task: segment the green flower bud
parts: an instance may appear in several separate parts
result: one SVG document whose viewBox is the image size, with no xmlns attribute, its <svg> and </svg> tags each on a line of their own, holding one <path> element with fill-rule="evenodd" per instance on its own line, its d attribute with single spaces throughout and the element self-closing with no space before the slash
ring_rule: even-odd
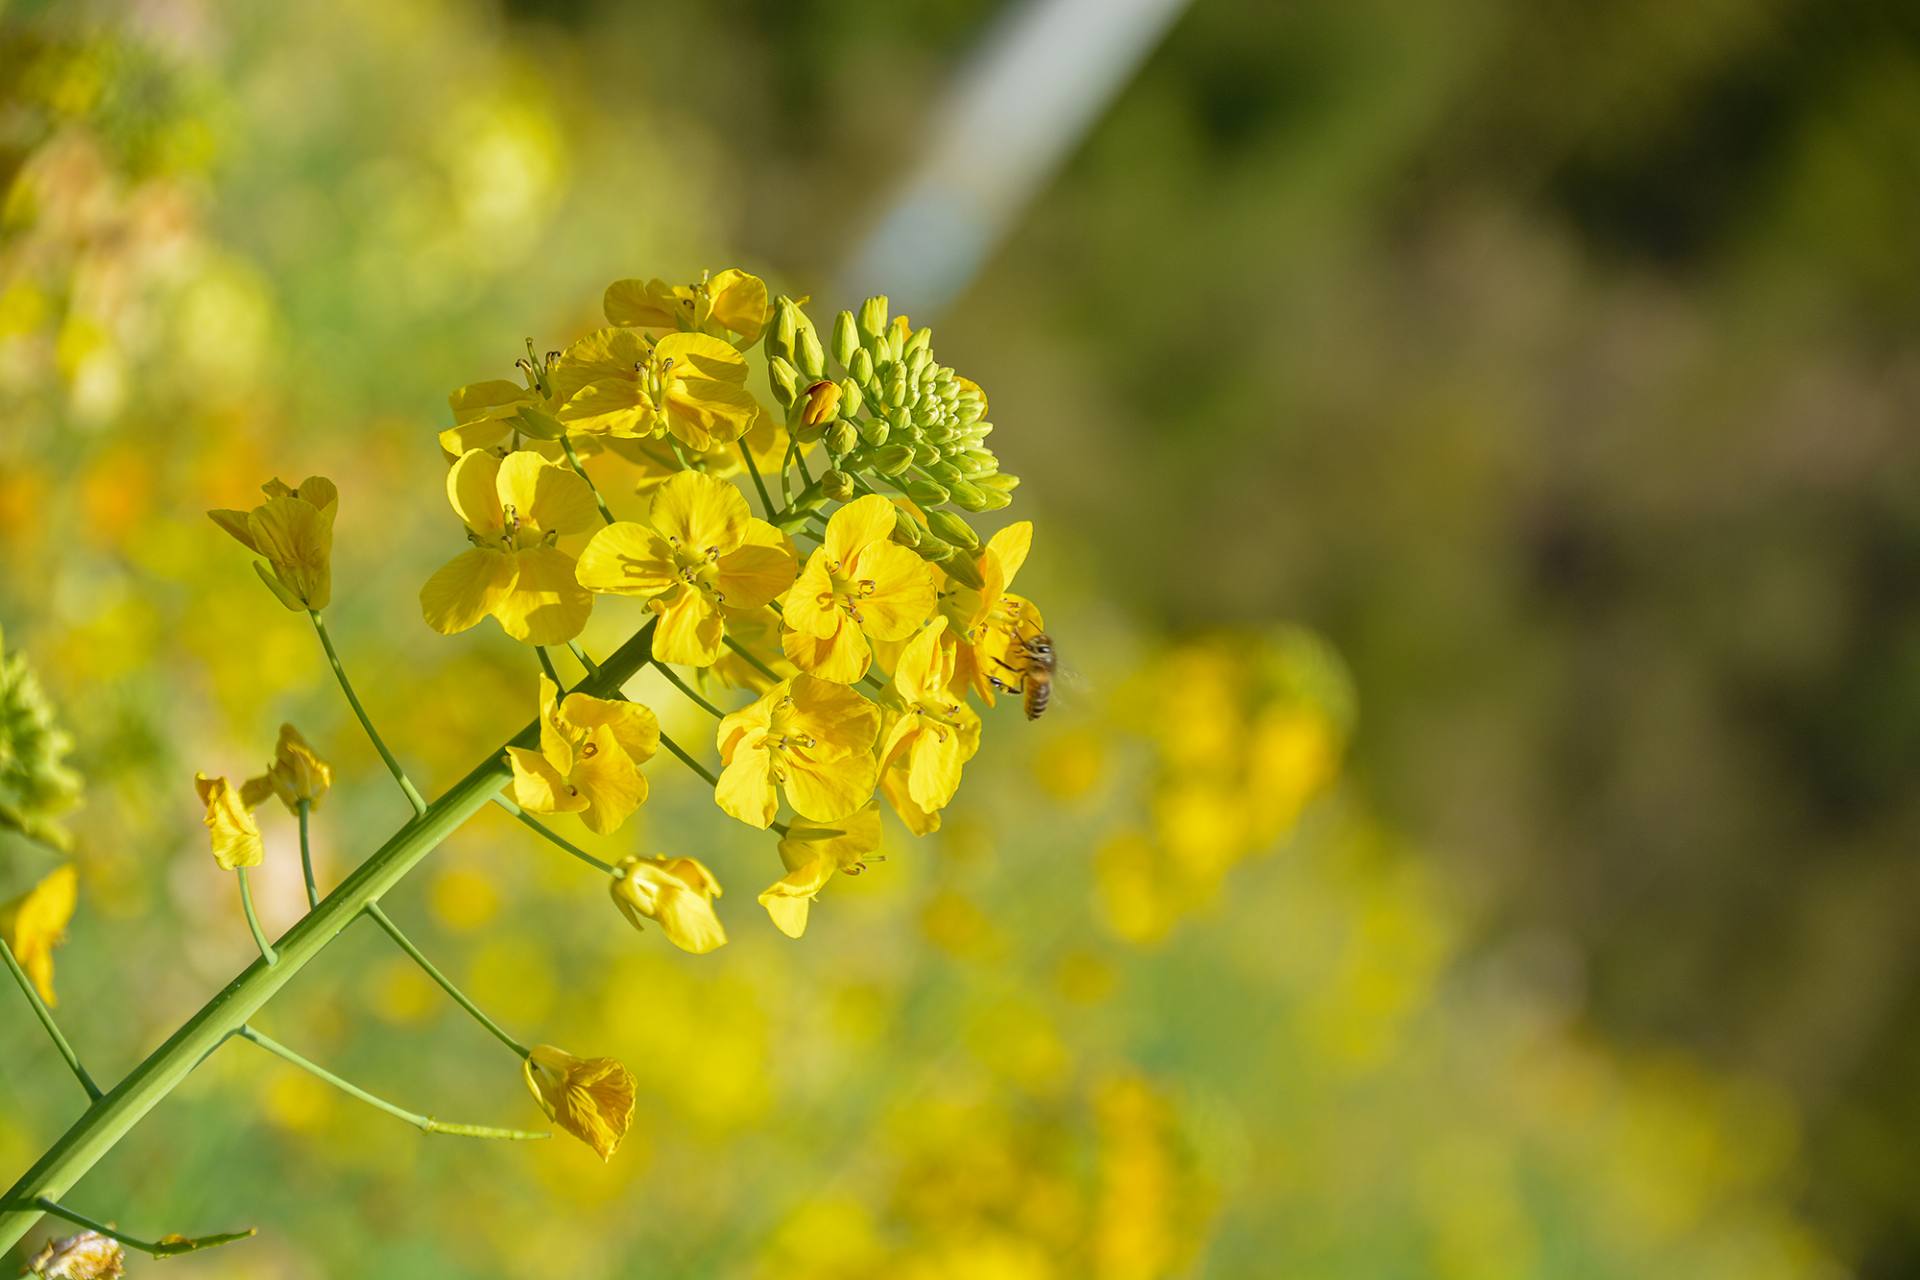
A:
<svg viewBox="0 0 1920 1280">
<path fill-rule="evenodd" d="M 769 358 L 769 379 L 773 395 L 783 408 L 792 406 L 799 394 L 800 378 L 793 365 L 778 355 Z"/>
<path fill-rule="evenodd" d="M 1013 501 L 1010 493 L 999 489 L 987 488 L 976 485 L 980 506 L 966 508 L 972 511 L 989 512 L 1004 509 Z"/>
<path fill-rule="evenodd" d="M 879 446 L 886 444 L 890 434 L 890 426 L 884 419 L 866 418 L 859 422 L 858 427 L 861 440 L 868 445 Z"/>
<path fill-rule="evenodd" d="M 799 316 L 798 308 L 789 297 L 782 296 L 775 302 L 775 321 L 768 329 L 764 342 L 765 350 L 769 358 L 778 357 L 791 362 L 794 356 Z"/>
<path fill-rule="evenodd" d="M 520 406 L 511 419 L 515 427 L 521 434 L 536 439 L 549 441 L 561 439 L 566 433 L 564 425 L 556 418 L 541 409 L 529 404 Z"/>
<path fill-rule="evenodd" d="M 871 455 L 871 465 L 873 470 L 879 474 L 892 477 L 901 475 L 912 465 L 914 451 L 912 447 L 904 444 L 888 444 L 874 450 Z"/>
<path fill-rule="evenodd" d="M 922 466 L 927 466 L 941 460 L 941 454 L 937 447 L 923 443 L 915 447 L 915 462 Z"/>
<path fill-rule="evenodd" d="M 905 432 L 913 423 L 912 416 L 905 406 L 898 406 L 888 409 L 886 416 L 889 423 L 895 430 Z"/>
<path fill-rule="evenodd" d="M 886 403 L 891 407 L 903 407 L 907 402 L 907 384 L 904 369 L 895 366 L 888 371 L 884 386 Z"/>
<path fill-rule="evenodd" d="M 864 403 L 864 397 L 858 384 L 851 377 L 841 379 L 838 383 L 842 398 L 841 415 L 850 418 L 858 415 Z"/>
<path fill-rule="evenodd" d="M 852 477 L 837 469 L 830 468 L 822 476 L 820 482 L 822 493 L 828 498 L 837 502 L 850 501 L 856 492 Z"/>
<path fill-rule="evenodd" d="M 827 429 L 824 437 L 830 452 L 837 457 L 845 454 L 855 447 L 858 442 L 858 433 L 855 427 L 843 419 L 834 421 Z"/>
<path fill-rule="evenodd" d="M 892 537 L 893 542 L 912 548 L 917 548 L 924 537 L 924 530 L 906 509 L 895 506 L 895 526 Z"/>
<path fill-rule="evenodd" d="M 925 480 L 911 480 L 904 485 L 904 492 L 913 502 L 924 509 L 929 509 L 943 505 L 948 501 L 950 495 L 948 490 L 940 484 Z"/>
<path fill-rule="evenodd" d="M 949 545 L 944 556 L 938 557 L 937 562 L 949 577 L 965 586 L 978 590 L 984 588 L 984 580 L 979 570 L 976 557 L 960 549 Z"/>
<path fill-rule="evenodd" d="M 914 331 L 904 344 L 904 351 L 909 355 L 925 351 L 930 358 L 930 347 L 932 336 L 932 331 L 930 327 L 923 327 Z"/>
<path fill-rule="evenodd" d="M 863 348 L 855 351 L 847 366 L 849 374 L 853 380 L 863 388 L 871 389 L 874 383 L 875 371 L 873 360 L 869 352 Z"/>
<path fill-rule="evenodd" d="M 977 552 L 982 542 L 975 532 L 960 516 L 946 510 L 935 510 L 927 513 L 929 527 L 944 540 L 970 552 Z"/>
<path fill-rule="evenodd" d="M 859 332 L 869 338 L 878 338 L 888 325 L 888 300 L 885 294 L 865 299 L 860 308 L 857 320 Z"/>
<path fill-rule="evenodd" d="M 897 327 L 890 327 L 883 336 L 888 359 L 897 364 L 903 362 L 903 356 L 905 340 Z"/>
<path fill-rule="evenodd" d="M 983 477 L 975 482 L 976 486 L 984 489 L 1001 491 L 1009 494 L 1019 486 L 1020 482 L 1018 477 L 1009 473 L 1000 472 L 990 476 Z"/>
<path fill-rule="evenodd" d="M 951 500 L 966 511 L 979 512 L 987 509 L 987 500 L 984 495 L 985 491 L 967 480 L 956 480 L 948 486 Z"/>
<path fill-rule="evenodd" d="M 951 485 L 964 479 L 959 468 L 944 460 L 928 464 L 926 470 L 931 478 L 945 485 Z"/>
<path fill-rule="evenodd" d="M 914 350 L 909 342 L 905 358 L 905 363 L 909 378 L 917 385 L 922 382 L 926 371 L 931 362 L 930 354 L 924 346 Z"/>
<path fill-rule="evenodd" d="M 835 318 L 831 339 L 831 349 L 834 360 L 844 368 L 848 366 L 853 355 L 859 346 L 859 339 L 853 314 L 849 311 L 841 310 Z"/>
<path fill-rule="evenodd" d="M 797 326 L 795 363 L 800 372 L 809 379 L 819 380 L 825 377 L 826 371 L 825 354 L 814 326 L 802 313 Z"/>
<path fill-rule="evenodd" d="M 978 448 L 970 448 L 956 456 L 950 455 L 950 459 L 959 467 L 963 476 L 969 479 L 977 480 L 981 477 L 994 474 L 998 468 L 997 458 L 989 451 Z"/>
</svg>

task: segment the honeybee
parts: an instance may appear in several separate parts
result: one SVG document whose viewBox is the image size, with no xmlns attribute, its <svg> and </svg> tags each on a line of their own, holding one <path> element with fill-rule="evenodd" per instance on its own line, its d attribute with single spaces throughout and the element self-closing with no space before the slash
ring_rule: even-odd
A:
<svg viewBox="0 0 1920 1280">
<path fill-rule="evenodd" d="M 1053 682 L 1056 670 L 1056 658 L 1052 641 L 1047 633 L 1037 631 L 1031 634 L 1017 634 L 1018 646 L 1016 653 L 1018 665 L 995 659 L 996 663 L 1019 678 L 1018 684 L 1009 685 L 997 677 L 989 677 L 989 682 L 997 689 L 1021 695 L 1026 719 L 1036 720 L 1046 711 L 1051 699 Z"/>
</svg>

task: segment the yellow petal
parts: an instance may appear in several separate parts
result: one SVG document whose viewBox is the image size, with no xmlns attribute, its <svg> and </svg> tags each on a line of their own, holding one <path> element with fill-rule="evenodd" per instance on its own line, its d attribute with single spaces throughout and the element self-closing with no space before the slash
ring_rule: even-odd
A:
<svg viewBox="0 0 1920 1280">
<path fill-rule="evenodd" d="M 993 535 L 983 553 L 994 560 L 1001 570 L 1001 590 L 1009 587 L 1028 555 L 1032 538 L 1032 522 L 1023 520 L 1010 524 Z"/>
<path fill-rule="evenodd" d="M 488 380 L 458 388 L 449 395 L 448 402 L 457 426 L 489 419 L 496 419 L 515 412 L 520 406 L 534 401 L 535 395 L 520 384 L 506 380 Z"/>
<path fill-rule="evenodd" d="M 516 557 L 508 553 L 484 548 L 474 548 L 456 557 L 434 574 L 422 588 L 420 598 L 423 616 L 428 624 L 442 634 L 453 634 L 470 628 L 497 608 L 512 590 L 517 578 Z"/>
<path fill-rule="evenodd" d="M 783 620 L 787 628 L 819 640 L 830 640 L 840 629 L 845 618 L 835 597 L 827 553 L 823 549 L 815 551 L 798 574 L 783 610 Z"/>
<path fill-rule="evenodd" d="M 636 522 L 617 522 L 598 531 L 580 554 L 576 572 L 579 583 L 594 592 L 647 597 L 656 595 L 680 584 L 671 546 L 653 530 Z"/>
<path fill-rule="evenodd" d="M 650 516 L 654 530 L 686 553 L 698 556 L 731 552 L 742 545 L 752 517 L 742 494 L 731 484 L 697 472 L 681 472 L 656 489 Z"/>
<path fill-rule="evenodd" d="M 775 600 L 794 583 L 798 566 L 796 558 L 785 536 L 765 520 L 749 519 L 745 536 L 740 546 L 722 556 L 718 562 L 714 586 L 720 603 L 732 609 L 758 609 Z"/>
<path fill-rule="evenodd" d="M 563 812 L 578 812 L 587 808 L 589 801 L 574 788 L 554 765 L 540 752 L 518 747 L 509 747 L 508 752 L 513 773 L 513 792 L 515 804 L 529 812 L 545 814 Z"/>
<path fill-rule="evenodd" d="M 620 748 L 637 764 L 649 759 L 658 751 L 659 731 L 657 717 L 649 707 L 628 701 L 602 699 L 576 692 L 568 694 L 559 707 L 559 714 L 565 721 L 588 731 L 603 725 L 611 730 Z"/>
<path fill-rule="evenodd" d="M 273 497 L 249 514 L 248 525 L 255 549 L 273 565 L 277 577 L 302 604 L 311 609 L 324 609 L 330 601 L 331 524 L 314 505 L 295 497 Z"/>
<path fill-rule="evenodd" d="M 450 468 L 446 483 L 450 504 L 472 532 L 486 539 L 497 539 L 505 529 L 497 482 L 503 459 L 489 451 L 474 449 L 463 454 Z"/>
<path fill-rule="evenodd" d="M 808 921 L 812 899 L 828 882 L 835 870 L 832 860 L 823 856 L 789 873 L 762 892 L 757 900 L 767 911 L 775 925 L 787 936 L 797 939 L 803 936 Z"/>
<path fill-rule="evenodd" d="M 590 383 L 606 379 L 637 380 L 636 365 L 645 363 L 649 358 L 648 346 L 644 336 L 626 328 L 603 328 L 583 337 L 565 349 L 550 370 L 549 383 L 554 399 L 564 405 Z"/>
<path fill-rule="evenodd" d="M 217 865 L 226 870 L 258 865 L 264 860 L 264 850 L 259 828 L 238 792 L 225 777 L 212 777 L 197 772 L 195 779 L 196 789 L 206 810 L 204 822 L 210 832 L 212 852 Z"/>
<path fill-rule="evenodd" d="M 879 710 L 873 703 L 851 688 L 803 674 L 794 678 L 788 686 L 792 700 L 789 716 L 792 727 L 814 740 L 816 751 L 822 754 L 869 753 L 879 733 Z"/>
<path fill-rule="evenodd" d="M 829 638 L 823 639 L 795 630 L 785 630 L 782 635 L 782 653 L 802 671 L 823 680 L 852 685 L 865 675 L 872 661 L 871 649 L 861 630 L 838 613 L 831 616 L 840 619 L 839 624 Z"/>
<path fill-rule="evenodd" d="M 612 437 L 639 438 L 657 435 L 661 416 L 643 387 L 636 382 L 611 377 L 587 384 L 561 404 L 556 416 L 571 432 L 601 434 Z"/>
<path fill-rule="evenodd" d="M 618 828 L 644 801 L 648 792 L 647 782 L 630 756 L 622 749 L 609 726 L 601 725 L 592 730 L 577 757 L 569 781 L 587 802 L 581 821 L 595 834 L 606 834 Z"/>
<path fill-rule="evenodd" d="M 692 378 L 744 385 L 748 370 L 744 357 L 728 343 L 710 335 L 698 333 L 675 333 L 661 338 L 654 348 L 653 361 L 671 379 Z"/>
<path fill-rule="evenodd" d="M 939 811 L 929 811 L 916 804 L 909 793 L 908 772 L 903 766 L 882 770 L 879 788 L 902 822 L 913 835 L 925 836 L 938 830 L 941 824 Z"/>
<path fill-rule="evenodd" d="M 77 902 L 77 873 L 71 863 L 57 868 L 20 896 L 0 907 L 0 934 L 49 1007 L 58 1005 L 53 985 L 52 949 L 63 940 Z"/>
<path fill-rule="evenodd" d="M 254 542 L 252 534 L 248 526 L 249 512 L 229 509 L 218 509 L 208 511 L 209 517 L 221 528 L 250 550 L 258 553 L 259 549 Z"/>
<path fill-rule="evenodd" d="M 723 763 L 730 763 L 736 750 L 755 734 L 763 735 L 770 728 L 773 706 L 786 693 L 787 685 L 783 683 L 770 688 L 752 703 L 723 717 L 716 732 L 716 741 Z"/>
<path fill-rule="evenodd" d="M 935 618 L 931 625 L 918 632 L 900 653 L 894 672 L 894 686 L 901 696 L 910 706 L 932 698 L 943 692 L 951 674 L 944 659 L 943 645 L 947 624 L 946 618 Z"/>
<path fill-rule="evenodd" d="M 821 551 L 830 562 L 846 566 L 865 548 L 890 538 L 895 526 L 895 507 L 886 498 L 876 494 L 869 494 L 839 508 L 829 520 Z"/>
<path fill-rule="evenodd" d="M 750 343 L 758 340 L 767 321 L 769 313 L 768 291 L 764 282 L 758 277 L 737 269 L 726 269 L 715 275 L 709 283 L 713 318 Z"/>
<path fill-rule="evenodd" d="M 864 631 L 880 640 L 901 640 L 911 634 L 932 612 L 938 596 L 923 561 L 914 551 L 890 542 L 873 543 L 858 554 L 852 573 L 864 594 L 858 601 L 860 625 Z"/>
<path fill-rule="evenodd" d="M 664 288 L 663 282 L 624 278 L 608 286 L 603 296 L 603 309 L 607 320 L 611 325 L 647 328 L 673 328 L 676 324 L 672 294 Z M 649 286 L 662 286 L 657 290 Z"/>
<path fill-rule="evenodd" d="M 788 775 L 785 787 L 787 799 L 796 812 L 807 818 L 824 821 L 851 814 L 869 800 L 876 786 L 876 762 L 872 756 L 863 752 L 832 759 L 819 759 L 807 751 L 787 751 L 786 756 Z"/>
<path fill-rule="evenodd" d="M 963 706 L 958 725 L 929 724 L 917 735 L 909 751 L 909 793 L 915 804 L 928 811 L 937 811 L 950 802 L 959 787 L 964 762 L 978 750 L 979 724 L 977 714 Z"/>
<path fill-rule="evenodd" d="M 553 464 L 535 452 L 522 450 L 511 454 L 502 461 L 497 477 L 498 496 L 503 508 L 512 507 L 523 528 L 530 527 L 540 533 L 575 534 L 599 527 L 600 521 L 591 488 L 585 479 L 568 467 Z"/>
<path fill-rule="evenodd" d="M 881 848 L 882 826 L 877 802 L 870 801 L 858 810 L 826 822 L 797 816 L 789 825 L 788 833 L 779 841 L 778 849 L 784 864 L 790 871 L 799 870 L 824 857 L 832 870 L 858 869 Z"/>
<path fill-rule="evenodd" d="M 694 587 L 683 585 L 678 592 L 654 599 L 648 605 L 660 618 L 652 642 L 654 656 L 661 661 L 678 665 L 709 666 L 719 658 L 723 643 L 724 621 L 718 607 L 705 593 Z"/>
<path fill-rule="evenodd" d="M 697 451 L 704 451 L 738 439 L 746 433 L 760 413 L 760 408 L 750 391 L 736 382 L 707 378 L 676 378 L 668 387 L 666 399 L 668 429 L 689 447 Z"/>
<path fill-rule="evenodd" d="M 715 792 L 716 803 L 724 812 L 741 821 L 762 829 L 769 827 L 777 813 L 778 799 L 771 773 L 769 753 L 764 746 L 753 745 L 736 750 L 720 775 Z"/>
<path fill-rule="evenodd" d="M 577 636 L 591 614 L 593 595 L 576 580 L 574 558 L 554 547 L 537 547 L 513 554 L 516 576 L 511 588 L 491 610 L 507 634 L 530 645 L 560 644 Z"/>
<path fill-rule="evenodd" d="M 569 1133 L 587 1143 L 604 1160 L 609 1160 L 631 1125 L 636 1090 L 633 1078 L 620 1062 L 610 1058 L 580 1059 L 553 1046 L 535 1045 L 522 1068 L 530 1091 L 544 1112 Z"/>
</svg>

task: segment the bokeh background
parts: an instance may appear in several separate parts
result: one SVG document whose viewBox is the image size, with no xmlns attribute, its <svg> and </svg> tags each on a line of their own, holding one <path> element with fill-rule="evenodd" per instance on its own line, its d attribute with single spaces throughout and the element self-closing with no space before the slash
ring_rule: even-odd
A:
<svg viewBox="0 0 1920 1280">
<path fill-rule="evenodd" d="M 1920 1014 L 1913 929 L 1920 731 L 1920 362 L 1920 13 L 1864 0 L 1569 3 L 1195 0 L 938 307 L 940 354 L 986 387 L 1037 548 L 1022 575 L 1081 679 L 1037 726 L 1002 711 L 938 837 L 889 832 L 888 862 L 829 891 L 800 944 L 775 934 L 751 898 L 777 871 L 772 851 L 661 761 L 651 802 L 606 850 L 700 855 L 725 882 L 730 947 L 699 959 L 629 930 L 591 877 L 496 814 L 481 816 L 388 900 L 395 916 L 522 1035 L 625 1059 L 644 1088 L 635 1134 L 609 1168 L 573 1142 L 490 1146 L 426 1138 L 232 1044 L 78 1188 L 74 1203 L 146 1235 L 260 1225 L 257 1241 L 167 1266 L 191 1277 L 779 1276 L 784 1277 L 1890 1277 L 1920 1274 Z M 63 1019 L 100 1075 L 129 1067 L 249 958 L 249 937 L 204 848 L 190 775 L 255 771 L 291 717 L 341 770 L 315 832 L 336 877 L 405 815 L 330 684 L 309 630 L 262 591 L 205 508 L 243 505 L 268 475 L 340 482 L 333 628 L 377 721 L 431 790 L 526 718 L 534 666 L 490 625 L 448 641 L 418 622 L 416 588 L 460 543 L 439 489 L 446 392 L 589 328 L 607 280 L 741 265 L 826 305 L 939 132 L 949 92 L 1009 18 L 999 0 L 658 6 L 374 0 L 246 6 L 153 2 L 0 6 L 0 617 L 76 734 L 87 799 L 72 816 L 83 903 L 57 965 Z M 505 1124 L 536 1119 L 510 1060 L 371 931 L 350 933 L 261 1019 L 273 1034 L 419 1110 Z M 0 1173 L 7 1181 L 72 1120 L 76 1092 L 19 1003 L 0 999 Z M 262 905 L 284 927 L 301 905 L 292 832 L 271 823 Z M 54 865 L 37 847 L 0 835 L 0 899 Z M 685 739 L 705 725 L 638 681 Z M 1050 51 L 1064 77 L 1089 37 Z M 589 647 L 621 633 L 604 608 Z"/>
</svg>

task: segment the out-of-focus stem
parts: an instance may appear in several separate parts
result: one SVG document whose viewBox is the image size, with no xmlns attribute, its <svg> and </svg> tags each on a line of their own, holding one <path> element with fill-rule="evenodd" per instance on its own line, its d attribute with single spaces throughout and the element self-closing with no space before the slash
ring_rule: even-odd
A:
<svg viewBox="0 0 1920 1280">
<path fill-rule="evenodd" d="M 302 798 L 297 805 L 297 812 L 301 858 L 304 882 L 310 908 L 317 906 L 319 899 L 315 874 L 310 850 L 309 829 L 310 801 Z"/>
<path fill-rule="evenodd" d="M 503 796 L 495 796 L 494 802 L 532 830 L 570 855 L 604 873 L 611 874 L 615 869 L 612 865 L 584 851 L 529 815 L 515 803 Z"/>
<path fill-rule="evenodd" d="M 113 1227 L 70 1209 L 49 1197 L 42 1196 L 25 1205 L 8 1205 L 7 1208 L 33 1208 L 116 1241 L 128 1247 L 151 1255 L 157 1259 L 177 1256 L 247 1239 L 256 1234 L 255 1229 L 191 1238 L 174 1236 L 158 1241 L 146 1241 L 126 1234 Z"/>
<path fill-rule="evenodd" d="M 91 1099 L 96 1101 L 102 1097 L 102 1092 L 81 1063 L 77 1054 L 60 1029 L 29 975 L 24 970 L 4 938 L 0 938 L 0 955 L 32 1007 L 37 1017 L 58 1051 Z"/>
</svg>

